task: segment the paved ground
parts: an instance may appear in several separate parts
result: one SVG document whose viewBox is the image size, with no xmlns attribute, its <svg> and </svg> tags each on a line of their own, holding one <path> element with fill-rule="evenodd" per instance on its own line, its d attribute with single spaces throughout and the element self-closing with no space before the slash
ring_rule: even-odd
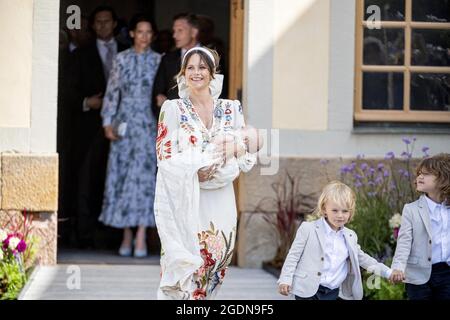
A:
<svg viewBox="0 0 450 320">
<path fill-rule="evenodd" d="M 40 267 L 36 269 L 23 291 L 19 299 L 28 300 L 108 300 L 113 299 L 126 300 L 130 299 L 139 300 L 156 299 L 156 292 L 159 282 L 159 257 L 154 256 L 144 259 L 123 258 L 107 252 L 87 253 L 66 252 L 58 257 L 58 265 L 51 267 Z M 218 294 L 217 299 L 230 300 L 277 300 L 286 298 L 277 293 L 276 278 L 262 269 L 243 269 L 235 267 L 230 267 L 221 290 Z"/>
</svg>

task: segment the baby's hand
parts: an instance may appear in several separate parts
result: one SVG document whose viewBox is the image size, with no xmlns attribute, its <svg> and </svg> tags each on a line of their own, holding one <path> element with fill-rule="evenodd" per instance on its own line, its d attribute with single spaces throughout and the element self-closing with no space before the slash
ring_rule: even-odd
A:
<svg viewBox="0 0 450 320">
<path fill-rule="evenodd" d="M 210 141 L 213 143 L 217 145 L 220 145 L 225 144 L 225 143 L 234 141 L 234 138 L 230 135 L 224 134 L 220 134 L 216 136 Z"/>
<path fill-rule="evenodd" d="M 280 284 L 279 287 L 279 293 L 286 296 L 290 293 L 291 287 L 290 285 L 284 284 Z"/>
<path fill-rule="evenodd" d="M 399 270 L 393 270 L 393 271 L 389 279 L 391 283 L 398 283 L 403 281 L 404 279 L 405 281 L 405 277 L 403 272 Z"/>
</svg>

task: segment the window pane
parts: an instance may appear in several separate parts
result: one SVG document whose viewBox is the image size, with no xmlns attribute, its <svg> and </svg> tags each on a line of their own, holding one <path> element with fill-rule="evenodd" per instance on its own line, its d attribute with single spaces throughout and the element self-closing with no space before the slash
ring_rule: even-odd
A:
<svg viewBox="0 0 450 320">
<path fill-rule="evenodd" d="M 363 109 L 370 110 L 370 109 L 391 110 L 403 110 L 403 73 L 385 72 L 363 72 Z"/>
<path fill-rule="evenodd" d="M 450 87 L 450 74 L 415 73 L 411 74 L 411 110 L 423 110 L 446 111 L 450 111 L 449 101 Z"/>
<path fill-rule="evenodd" d="M 412 0 L 412 17 L 413 21 L 439 22 L 450 22 L 450 0 Z"/>
<path fill-rule="evenodd" d="M 405 21 L 405 0 L 365 0 L 364 11 L 364 16 L 366 21 L 373 13 L 373 11 L 367 12 L 367 8 L 372 5 L 376 5 L 380 8 L 381 18 L 382 21 Z"/>
<path fill-rule="evenodd" d="M 404 29 L 388 29 L 384 28 L 380 29 L 366 29 L 364 31 L 364 54 L 363 63 L 367 65 L 404 65 Z"/>
<path fill-rule="evenodd" d="M 450 30 L 426 30 L 416 29 L 412 31 L 412 65 L 437 66 L 450 66 Z"/>
</svg>

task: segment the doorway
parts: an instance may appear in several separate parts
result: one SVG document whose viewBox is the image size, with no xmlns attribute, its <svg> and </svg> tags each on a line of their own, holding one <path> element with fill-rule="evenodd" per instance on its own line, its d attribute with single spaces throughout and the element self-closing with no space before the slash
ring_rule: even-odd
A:
<svg viewBox="0 0 450 320">
<path fill-rule="evenodd" d="M 145 12 L 152 16 L 161 34 L 171 32 L 172 22 L 172 17 L 181 12 L 192 12 L 202 16 L 209 17 L 214 23 L 214 35 L 219 45 L 218 50 L 222 54 L 221 69 L 228 81 L 224 84 L 225 98 L 241 99 L 242 77 L 243 30 L 243 6 L 244 0 L 167 0 L 163 1 L 147 0 L 131 0 L 127 1 L 113 0 L 108 1 L 98 0 L 60 0 L 60 51 L 59 74 L 58 109 L 58 142 L 57 146 L 60 157 L 59 172 L 59 200 L 58 249 L 79 249 L 84 247 L 78 238 L 80 223 L 92 232 L 94 240 L 93 249 L 98 250 L 115 250 L 119 247 L 122 236 L 122 230 L 107 227 L 99 222 L 100 208 L 85 222 L 80 222 L 77 215 L 74 197 L 76 192 L 74 185 L 76 161 L 77 155 L 73 153 L 73 147 L 70 137 L 72 120 L 68 109 L 77 107 L 70 104 L 71 88 L 66 79 L 71 75 L 67 73 L 65 66 L 70 63 L 63 51 L 67 37 L 64 31 L 64 26 L 69 15 L 66 11 L 70 5 L 77 5 L 81 10 L 82 16 L 87 17 L 98 5 L 109 5 L 115 9 L 121 26 L 125 26 L 136 12 Z M 157 237 L 156 230 L 149 230 L 148 239 L 149 254 L 159 254 L 159 243 L 156 244 Z M 116 35 L 125 39 L 123 32 Z"/>
</svg>

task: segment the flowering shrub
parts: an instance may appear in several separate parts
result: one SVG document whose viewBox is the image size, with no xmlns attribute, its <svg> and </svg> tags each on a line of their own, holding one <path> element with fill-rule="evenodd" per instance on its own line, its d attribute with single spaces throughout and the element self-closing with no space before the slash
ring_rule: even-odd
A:
<svg viewBox="0 0 450 320">
<path fill-rule="evenodd" d="M 355 190 L 357 201 L 355 219 L 348 225 L 357 231 L 361 246 L 366 252 L 383 261 L 391 257 L 395 248 L 395 243 L 402 216 L 397 213 L 402 211 L 404 204 L 415 201 L 417 197 L 414 184 L 415 175 L 412 160 L 416 139 L 403 138 L 405 149 L 398 158 L 391 150 L 386 154 L 383 161 L 374 162 L 366 161 L 363 155 L 359 155 L 355 161 L 341 167 L 341 179 Z M 429 147 L 422 147 L 423 156 L 428 156 Z"/>
<path fill-rule="evenodd" d="M 31 228 L 31 217 L 24 211 L 24 219 L 22 224 L 18 225 L 12 223 L 12 218 L 9 224 L 9 228 L 4 227 L 0 227 L 0 300 L 12 299 L 16 299 L 28 278 L 30 270 L 34 262 L 35 251 L 34 244 L 37 240 L 30 234 Z"/>
<path fill-rule="evenodd" d="M 395 213 L 391 218 L 389 221 L 389 225 L 392 230 L 392 237 L 394 241 L 396 241 L 398 237 L 398 235 L 401 223 L 401 216 L 399 213 Z"/>
</svg>

